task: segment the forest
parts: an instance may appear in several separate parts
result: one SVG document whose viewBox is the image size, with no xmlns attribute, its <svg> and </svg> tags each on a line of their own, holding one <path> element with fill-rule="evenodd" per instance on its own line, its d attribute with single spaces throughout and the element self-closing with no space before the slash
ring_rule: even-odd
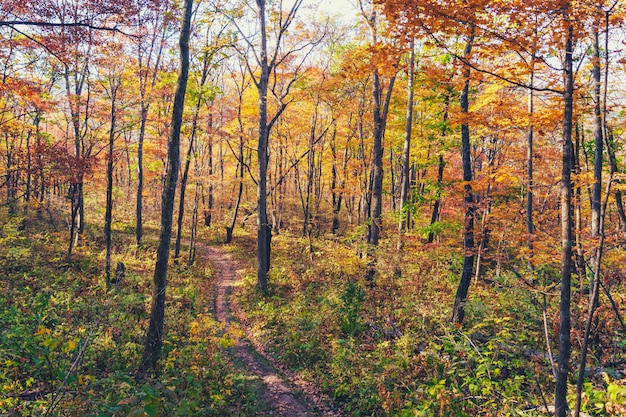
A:
<svg viewBox="0 0 626 417">
<path fill-rule="evenodd" d="M 0 416 L 81 416 L 152 417 L 183 416 L 626 416 L 626 129 L 626 4 L 619 0 L 350 0 L 346 9 L 326 0 L 2 0 L 0 10 Z"/>
</svg>

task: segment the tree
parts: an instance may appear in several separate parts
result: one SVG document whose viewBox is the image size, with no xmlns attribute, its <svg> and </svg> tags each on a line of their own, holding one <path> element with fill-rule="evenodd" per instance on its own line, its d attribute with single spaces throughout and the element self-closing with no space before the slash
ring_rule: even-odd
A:
<svg viewBox="0 0 626 417">
<path fill-rule="evenodd" d="M 562 7 L 561 11 L 565 32 L 563 71 L 563 131 L 560 193 L 561 203 L 561 238 L 562 242 L 561 265 L 560 315 L 559 330 L 559 349 L 557 377 L 555 395 L 555 416 L 560 417 L 565 417 L 568 411 L 567 398 L 567 390 L 571 342 L 570 334 L 571 328 L 571 282 L 572 260 L 572 189 L 571 174 L 574 160 L 572 140 L 574 80 L 573 55 L 574 33 L 574 25 L 571 19 L 573 15 L 570 2 L 566 2 Z"/>
<path fill-rule="evenodd" d="M 407 91 L 408 91 L 405 128 L 405 132 L 402 161 L 400 193 L 400 207 L 401 213 L 398 225 L 398 230 L 401 234 L 405 226 L 410 223 L 408 214 L 406 214 L 406 206 L 409 196 L 410 180 L 409 176 L 410 172 L 410 160 L 411 140 L 413 120 L 414 98 L 415 64 L 415 40 L 411 38 L 410 47 L 408 69 L 407 73 L 408 81 Z M 398 247 L 401 247 L 401 240 L 398 240 Z"/>
<path fill-rule="evenodd" d="M 168 140 L 168 162 L 162 199 L 161 222 L 153 282 L 152 302 L 149 327 L 147 333 L 142 360 L 139 370 L 142 375 L 151 370 L 156 370 L 163 342 L 163 335 L 167 273 L 172 226 L 173 211 L 180 159 L 180 138 L 189 68 L 189 43 L 191 24 L 193 0 L 185 0 L 183 17 L 179 43 L 181 61 L 173 107 L 170 134 Z"/>
<path fill-rule="evenodd" d="M 371 46 L 376 51 L 372 68 L 372 90 L 373 104 L 372 108 L 373 126 L 373 158 L 372 162 L 373 168 L 370 192 L 368 199 L 371 203 L 371 210 L 368 206 L 369 219 L 367 240 L 369 245 L 378 246 L 382 224 L 382 213 L 383 163 L 383 141 L 391 98 L 396 76 L 398 61 L 391 49 L 387 47 L 384 55 L 378 50 L 383 48 L 379 38 L 378 29 L 377 12 L 373 4 L 369 11 L 365 9 L 364 1 L 360 0 L 359 4 L 363 15 L 370 29 L 371 35 Z M 392 60 L 391 71 L 388 81 L 386 93 L 381 78 L 381 69 L 375 59 L 380 59 L 384 57 Z"/>
<path fill-rule="evenodd" d="M 286 39 L 288 30 L 294 21 L 303 0 L 296 0 L 287 13 L 282 10 L 282 0 L 276 4 L 276 13 L 272 13 L 271 26 L 275 31 L 272 39 L 269 34 L 265 0 L 256 0 L 256 16 L 258 23 L 259 36 L 256 40 L 239 27 L 236 21 L 231 16 L 231 21 L 237 28 L 244 45 L 237 48 L 241 56 L 245 57 L 245 64 L 258 92 L 258 109 L 259 113 L 257 155 L 257 214 L 257 284 L 260 291 L 267 294 L 267 274 L 270 268 L 271 226 L 268 220 L 267 209 L 268 145 L 271 130 L 281 115 L 290 103 L 287 99 L 294 84 L 302 74 L 306 58 L 322 38 L 323 31 L 317 31 L 311 34 L 304 33 L 295 38 L 291 46 Z M 287 71 L 288 63 L 294 66 L 290 69 L 291 75 L 286 79 L 277 76 L 280 69 Z M 272 114 L 268 104 L 268 95 L 276 99 L 276 107 Z M 303 57 L 293 65 L 293 62 L 297 53 L 303 53 Z M 273 43 L 271 48 L 267 45 L 270 38 Z"/>
<path fill-rule="evenodd" d="M 169 1 L 149 3 L 144 5 L 140 1 L 136 18 L 137 25 L 141 30 L 140 36 L 136 39 L 137 53 L 137 70 L 140 116 L 140 122 L 137 146 L 137 184 L 136 207 L 136 243 L 140 247 L 143 236 L 143 201 L 144 179 L 144 146 L 148 116 L 159 71 L 162 64 L 163 49 L 169 33 L 170 18 Z"/>
<path fill-rule="evenodd" d="M 464 249 L 465 253 L 462 273 L 455 297 L 453 310 L 452 321 L 456 323 L 462 323 L 465 315 L 465 303 L 472 276 L 475 255 L 474 250 L 474 219 L 476 211 L 472 186 L 473 172 L 471 160 L 470 135 L 467 114 L 468 116 L 469 110 L 470 67 L 466 65 L 463 73 L 464 83 L 460 98 L 460 103 L 461 111 L 465 117 L 461 125 L 462 158 L 464 189 L 465 216 L 464 227 Z M 467 37 L 463 56 L 465 60 L 469 59 L 474 42 L 475 30 L 473 24 Z"/>
<path fill-rule="evenodd" d="M 180 186 L 176 237 L 174 255 L 175 263 L 179 258 L 185 208 L 185 197 L 190 165 L 195 145 L 196 137 L 198 130 L 198 123 L 201 109 L 206 102 L 211 103 L 215 100 L 216 90 L 206 85 L 210 68 L 216 65 L 214 61 L 219 51 L 226 45 L 220 44 L 224 28 L 218 32 L 215 39 L 211 39 L 211 22 L 209 22 L 206 29 L 207 31 L 200 62 L 199 80 L 197 82 L 197 88 L 194 92 L 195 100 L 190 137 L 185 159 Z M 208 114 L 208 131 L 209 139 L 213 134 L 213 118 L 212 112 Z M 212 150 L 209 141 L 209 175 L 212 175 Z M 212 200 L 213 198 L 211 185 L 209 185 L 209 212 L 212 208 Z M 209 223 L 204 225 L 210 226 L 210 213 L 209 216 Z"/>
<path fill-rule="evenodd" d="M 112 243 L 111 234 L 113 203 L 113 177 L 114 155 L 114 147 L 115 139 L 117 134 L 116 129 L 117 115 L 118 111 L 117 106 L 118 91 L 121 83 L 121 78 L 119 74 L 109 74 L 106 78 L 104 87 L 111 102 L 109 135 L 108 140 L 108 152 L 106 157 L 107 161 L 106 176 L 107 180 L 106 195 L 105 220 L 104 231 L 106 251 L 105 258 L 105 274 L 107 287 L 109 287 L 111 280 L 111 247 Z"/>
</svg>

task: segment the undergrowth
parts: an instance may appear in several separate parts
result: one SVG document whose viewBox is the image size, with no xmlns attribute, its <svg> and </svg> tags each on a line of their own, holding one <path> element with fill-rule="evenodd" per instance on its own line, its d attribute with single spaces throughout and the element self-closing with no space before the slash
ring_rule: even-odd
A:
<svg viewBox="0 0 626 417">
<path fill-rule="evenodd" d="M 269 346 L 275 357 L 306 378 L 313 380 L 351 416 L 523 416 L 539 415 L 541 408 L 552 404 L 554 380 L 546 351 L 540 294 L 512 273 L 487 271 L 486 278 L 473 283 L 466 307 L 467 317 L 463 327 L 450 325 L 451 307 L 463 260 L 456 248 L 442 245 L 423 245 L 418 239 L 408 240 L 402 253 L 395 251 L 395 242 L 384 242 L 375 254 L 377 272 L 371 281 L 364 276 L 368 261 L 360 247 L 351 240 L 328 237 L 311 241 L 284 232 L 272 239 L 272 267 L 269 278 L 269 295 L 263 298 L 256 290 L 253 260 L 248 264 L 249 272 L 237 296 L 258 342 Z M 587 383 L 583 400 L 583 411 L 591 415 L 624 415 L 626 400 L 625 381 L 605 373 Z M 559 308 L 550 298 L 547 313 L 552 324 Z M 242 254 L 249 253 L 251 243 L 250 238 L 238 240 Z M 579 360 L 575 351 L 572 364 Z"/>
<path fill-rule="evenodd" d="M 228 352 L 234 341 L 215 320 L 212 312 L 214 275 L 206 259 L 198 255 L 193 267 L 172 267 L 169 272 L 164 346 L 159 376 L 138 382 L 135 372 L 140 362 L 150 306 L 152 274 L 154 262 L 155 231 L 148 227 L 144 246 L 137 250 L 133 242 L 132 228 L 117 223 L 114 238 L 116 243 L 114 262 L 121 261 L 126 265 L 126 278 L 116 287 L 107 292 L 103 273 L 104 251 L 97 238 L 99 231 L 88 229 L 72 258 L 65 256 L 67 232 L 55 230 L 32 216 L 27 218 L 11 217 L 0 226 L 0 377 L 0 415 L 7 416 L 218 416 L 265 414 L 268 408 L 259 396 L 259 383 L 235 366 Z"/>
</svg>

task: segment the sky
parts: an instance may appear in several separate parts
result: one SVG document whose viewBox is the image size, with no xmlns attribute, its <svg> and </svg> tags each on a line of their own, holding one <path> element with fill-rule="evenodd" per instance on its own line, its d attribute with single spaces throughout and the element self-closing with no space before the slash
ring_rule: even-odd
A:
<svg viewBox="0 0 626 417">
<path fill-rule="evenodd" d="M 319 10 L 324 11 L 331 15 L 334 14 L 341 15 L 346 21 L 355 20 L 358 10 L 356 4 L 358 4 L 358 0 L 304 0 L 303 5 L 310 5 L 319 4 Z"/>
</svg>

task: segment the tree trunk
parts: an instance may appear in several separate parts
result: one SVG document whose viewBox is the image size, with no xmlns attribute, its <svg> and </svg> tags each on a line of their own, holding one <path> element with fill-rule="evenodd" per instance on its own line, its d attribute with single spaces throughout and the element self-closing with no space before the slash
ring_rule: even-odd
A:
<svg viewBox="0 0 626 417">
<path fill-rule="evenodd" d="M 603 127 L 601 109 L 601 77 L 600 58 L 599 35 L 597 24 L 594 28 L 593 56 L 592 63 L 593 89 L 594 113 L 593 123 L 594 143 L 594 182 L 592 186 L 592 202 L 591 207 L 592 211 L 591 224 L 591 237 L 594 238 L 598 237 L 600 221 L 600 213 L 603 163 Z"/>
<path fill-rule="evenodd" d="M 452 319 L 453 323 L 462 323 L 465 315 L 465 304 L 472 276 L 475 255 L 474 250 L 474 226 L 475 208 L 474 195 L 471 183 L 473 176 L 471 160 L 470 135 L 467 116 L 469 108 L 470 67 L 466 66 L 464 72 L 464 86 L 461 94 L 460 101 L 461 112 L 465 115 L 461 128 L 462 150 L 463 179 L 465 184 L 464 189 L 465 220 L 464 223 L 464 248 L 465 254 L 462 274 L 455 297 Z M 473 45 L 475 28 L 472 26 L 470 34 L 467 39 L 464 51 L 464 58 L 469 59 Z"/>
<path fill-rule="evenodd" d="M 141 117 L 138 141 L 137 158 L 137 185 L 136 208 L 136 228 L 135 233 L 137 247 L 141 246 L 143 235 L 143 190 L 144 186 L 143 163 L 143 147 L 145 136 L 145 130 L 148 111 L 149 107 L 141 100 Z"/>
<path fill-rule="evenodd" d="M 528 265 L 530 269 L 534 268 L 533 254 L 534 246 L 533 242 L 534 230 L 533 212 L 534 194 L 534 170 L 533 161 L 534 155 L 533 151 L 534 141 L 534 90 L 535 70 L 534 66 L 535 54 L 535 45 L 533 45 L 533 53 L 531 57 L 531 63 L 529 79 L 528 104 L 528 121 L 527 144 L 527 180 L 526 203 L 526 209 L 525 218 L 526 222 L 527 244 L 529 251 Z"/>
<path fill-rule="evenodd" d="M 433 228 L 435 223 L 439 220 L 439 214 L 441 203 L 441 192 L 443 185 L 443 176 L 445 165 L 443 154 L 441 152 L 439 155 L 438 167 L 436 197 L 433 207 L 430 224 L 430 231 L 427 239 L 427 243 L 432 243 L 434 240 L 434 232 Z M 447 90 L 444 99 L 444 111 L 442 119 L 443 122 L 441 132 L 441 136 L 443 137 L 447 134 L 448 126 L 448 116 L 450 97 L 450 91 Z"/>
<path fill-rule="evenodd" d="M 191 161 L 194 147 L 198 121 L 202 100 L 201 94 L 199 94 L 195 104 L 193 119 L 189 143 L 186 154 L 185 162 L 180 187 L 179 204 L 177 222 L 177 230 L 175 243 L 174 262 L 178 264 L 178 259 L 180 255 L 180 251 L 185 205 L 185 201 L 186 189 Z M 203 71 L 201 75 L 200 89 L 204 86 L 208 73 L 208 63 L 205 56 L 205 60 L 203 63 Z M 209 121 L 209 135 L 211 135 L 211 123 L 211 118 Z"/>
<path fill-rule="evenodd" d="M 232 240 L 232 235 L 234 230 L 239 209 L 242 198 L 243 190 L 243 180 L 245 173 L 244 148 L 244 143 L 243 132 L 242 130 L 239 139 L 238 159 L 239 163 L 238 188 L 237 197 L 230 226 L 226 226 L 226 236 L 225 243 L 230 243 Z M 241 123 L 240 114 L 240 106 L 239 109 L 239 118 Z"/>
<path fill-rule="evenodd" d="M 399 239 L 397 248 L 401 248 L 401 238 L 403 229 L 409 221 L 407 219 L 410 214 L 406 206 L 409 196 L 409 188 L 410 181 L 409 177 L 410 165 L 410 152 L 413 118 L 414 96 L 414 81 L 415 53 L 414 38 L 410 43 L 410 53 L 408 73 L 408 90 L 407 105 L 405 121 L 405 132 L 403 149 L 402 168 L 400 191 L 400 202 L 399 206 L 400 212 L 400 218 L 398 224 Z"/>
<path fill-rule="evenodd" d="M 193 0 L 185 0 L 184 7 L 184 14 L 179 43 L 181 64 L 175 93 L 170 134 L 168 140 L 168 163 L 162 201 L 161 223 L 153 283 L 152 302 L 149 327 L 146 338 L 142 360 L 139 370 L 141 374 L 145 374 L 148 370 L 156 371 L 157 365 L 162 349 L 166 290 L 166 282 L 172 225 L 173 212 L 180 158 L 180 137 L 189 67 L 189 42 Z"/>
<path fill-rule="evenodd" d="M 373 120 L 373 169 L 371 179 L 370 197 L 371 211 L 369 218 L 370 222 L 368 226 L 368 244 L 372 246 L 378 246 L 382 225 L 382 210 L 383 202 L 382 198 L 383 178 L 383 154 L 384 150 L 383 143 L 384 136 L 389 105 L 395 81 L 395 75 L 390 78 L 386 94 L 384 94 L 379 69 L 375 67 L 372 72 Z M 377 19 L 376 12 L 373 8 L 369 16 L 364 15 L 370 27 L 372 35 L 372 45 L 378 45 L 377 26 Z"/>
<path fill-rule="evenodd" d="M 257 153 L 258 161 L 258 175 L 257 196 L 258 204 L 257 231 L 257 255 L 258 259 L 257 278 L 257 285 L 262 294 L 267 294 L 267 274 L 269 270 L 271 227 L 268 222 L 267 211 L 267 189 L 268 139 L 269 133 L 267 119 L 267 100 L 269 76 L 269 69 L 267 51 L 266 17 L 265 13 L 266 5 L 265 0 L 257 0 L 261 31 L 261 47 L 260 56 L 261 72 L 257 86 L 259 97 L 259 127 Z"/>
<path fill-rule="evenodd" d="M 368 238 L 368 244 L 374 246 L 378 245 L 379 240 L 382 227 L 382 207 L 383 203 L 382 198 L 383 176 L 383 141 L 385 129 L 387 113 L 395 80 L 395 76 L 390 79 L 386 96 L 383 103 L 383 92 L 378 71 L 374 68 L 373 77 L 373 95 L 374 99 L 373 110 L 374 129 L 373 132 L 374 139 L 373 146 L 373 165 L 371 195 L 371 211 Z"/>
<path fill-rule="evenodd" d="M 109 288 L 111 283 L 111 234 L 112 216 L 113 202 L 112 198 L 113 186 L 113 158 L 115 134 L 117 109 L 116 104 L 117 90 L 119 85 L 119 79 L 109 78 L 111 106 L 111 111 L 110 115 L 111 119 L 110 124 L 106 174 L 107 180 L 106 198 L 105 219 L 104 231 L 106 248 L 105 263 L 106 286 Z"/>
<path fill-rule="evenodd" d="M 606 188 L 605 196 L 600 208 L 601 209 L 598 228 L 598 243 L 594 254 L 593 277 L 594 275 L 593 284 L 590 288 L 590 294 L 589 309 L 586 321 L 584 332 L 576 389 L 576 401 L 574 417 L 579 417 L 582 400 L 582 393 L 590 333 L 594 314 L 598 306 L 599 294 L 601 279 L 600 271 L 605 239 L 604 229 L 606 216 L 606 210 L 612 181 L 612 177 L 609 177 Z"/>
<path fill-rule="evenodd" d="M 207 143 L 208 165 L 208 171 L 209 181 L 208 188 L 207 209 L 204 220 L 205 226 L 210 226 L 212 221 L 212 217 L 214 206 L 214 195 L 213 191 L 214 187 L 213 182 L 214 181 L 213 176 L 214 172 L 213 161 L 213 117 L 212 113 L 209 113 L 208 129 L 209 133 Z"/>
<path fill-rule="evenodd" d="M 200 184 L 198 181 L 196 181 L 194 193 L 194 203 L 192 211 L 191 228 L 189 244 L 189 250 L 187 264 L 189 268 L 194 262 L 196 250 L 196 241 L 197 231 L 198 217 L 198 213 L 200 194 L 199 190 Z"/>
<path fill-rule="evenodd" d="M 573 110 L 573 93 L 574 89 L 573 72 L 573 41 L 574 35 L 573 26 L 569 19 L 568 7 L 569 9 L 569 1 L 562 10 L 564 22 L 567 26 L 563 74 L 564 80 L 564 91 L 563 95 L 564 105 L 562 157 L 561 196 L 561 229 L 562 247 L 561 270 L 560 313 L 558 367 L 555 394 L 555 416 L 560 417 L 566 417 L 568 411 L 567 398 L 567 384 L 571 346 L 570 332 L 571 328 L 571 317 L 570 313 L 571 297 L 572 243 L 572 193 L 571 174 L 573 159 L 572 132 Z"/>
</svg>

